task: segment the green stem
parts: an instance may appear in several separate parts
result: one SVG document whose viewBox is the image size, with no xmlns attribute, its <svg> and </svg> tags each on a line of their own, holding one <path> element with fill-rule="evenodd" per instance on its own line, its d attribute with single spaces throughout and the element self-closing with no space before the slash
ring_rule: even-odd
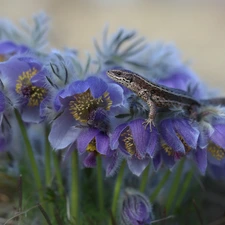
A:
<svg viewBox="0 0 225 225">
<path fill-rule="evenodd" d="M 50 144 L 48 140 L 49 130 L 49 128 L 46 124 L 45 131 L 45 182 L 47 187 L 50 186 L 51 182 L 51 148 Z"/>
<path fill-rule="evenodd" d="M 104 209 L 104 201 L 103 184 L 102 167 L 102 162 L 100 154 L 97 158 L 97 173 L 98 189 L 98 197 L 99 207 L 100 213 L 103 217 Z"/>
<path fill-rule="evenodd" d="M 185 160 L 183 159 L 179 164 L 177 168 L 173 182 L 171 187 L 169 193 L 167 201 L 166 206 L 167 213 L 169 213 L 171 209 L 173 203 L 179 187 L 181 176 L 182 173 Z"/>
<path fill-rule="evenodd" d="M 126 163 L 127 162 L 123 161 L 118 174 L 116 182 L 114 187 L 114 191 L 112 203 L 112 214 L 115 218 L 116 217 L 116 213 L 117 205 L 119 197 L 120 192 L 123 179 L 124 172 Z"/>
<path fill-rule="evenodd" d="M 181 191 L 176 199 L 177 199 L 176 204 L 176 208 L 179 207 L 186 193 L 192 179 L 193 174 L 193 170 L 191 169 L 187 174 L 185 178 L 185 180 L 182 186 Z"/>
<path fill-rule="evenodd" d="M 154 201 L 158 195 L 162 188 L 164 186 L 168 179 L 170 175 L 170 171 L 168 169 L 167 171 L 164 175 L 162 179 L 159 183 L 150 197 L 150 201 L 151 203 L 154 202 Z"/>
<path fill-rule="evenodd" d="M 53 157 L 54 170 L 57 183 L 58 187 L 59 194 L 62 196 L 64 195 L 64 187 L 62 177 L 60 166 L 59 159 L 58 161 L 57 153 L 53 151 L 52 155 Z"/>
<path fill-rule="evenodd" d="M 32 148 L 32 146 L 29 140 L 26 128 L 24 124 L 18 111 L 18 110 L 15 109 L 15 115 L 19 126 L 23 137 L 26 149 L 29 159 L 31 167 L 33 174 L 34 179 L 36 184 L 37 190 L 38 191 L 40 200 L 43 201 L 43 194 L 41 178 L 36 161 L 34 155 Z"/>
<path fill-rule="evenodd" d="M 140 192 L 144 192 L 145 189 L 148 181 L 149 175 L 150 163 L 145 169 L 142 175 L 141 179 L 140 188 L 139 187 Z"/>
<path fill-rule="evenodd" d="M 78 155 L 77 150 L 74 150 L 72 153 L 72 157 L 71 176 L 72 174 L 71 181 L 71 213 L 72 221 L 76 223 L 77 224 L 79 224 L 79 213 L 78 209 L 79 203 L 79 172 Z"/>
</svg>

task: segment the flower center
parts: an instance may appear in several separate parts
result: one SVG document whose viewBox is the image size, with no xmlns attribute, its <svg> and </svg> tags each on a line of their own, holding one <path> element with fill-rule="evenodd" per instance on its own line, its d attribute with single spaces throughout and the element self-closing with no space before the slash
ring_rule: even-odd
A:
<svg viewBox="0 0 225 225">
<path fill-rule="evenodd" d="M 0 62 L 4 62 L 5 60 L 5 59 L 4 55 L 0 55 Z"/>
<path fill-rule="evenodd" d="M 32 69 L 22 73 L 23 74 L 19 76 L 16 83 L 16 92 L 24 97 L 24 98 L 29 99 L 28 104 L 28 106 L 38 106 L 42 100 L 43 100 L 46 95 L 47 92 L 46 89 L 32 85 L 31 81 L 30 81 L 33 76 L 38 72 L 36 68 L 34 68 Z"/>
<path fill-rule="evenodd" d="M 209 143 L 207 150 L 211 153 L 212 156 L 218 160 L 222 160 L 225 156 L 225 150 L 219 146 L 217 146 L 217 145 L 213 143 Z"/>
<path fill-rule="evenodd" d="M 70 112 L 76 120 L 86 124 L 89 119 L 90 113 L 98 108 L 102 108 L 106 110 L 110 110 L 111 104 L 112 106 L 112 102 L 111 100 L 108 92 L 105 92 L 102 97 L 101 95 L 99 98 L 94 98 L 91 94 L 90 89 L 89 89 L 85 92 L 80 94 L 76 94 L 74 97 L 74 100 L 70 101 L 69 104 L 69 108 Z"/>
</svg>

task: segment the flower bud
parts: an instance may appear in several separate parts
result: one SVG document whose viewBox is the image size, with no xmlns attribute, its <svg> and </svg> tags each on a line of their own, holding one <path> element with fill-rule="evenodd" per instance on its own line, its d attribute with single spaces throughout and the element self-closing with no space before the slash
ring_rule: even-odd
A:
<svg viewBox="0 0 225 225">
<path fill-rule="evenodd" d="M 144 195 L 137 191 L 129 188 L 125 190 L 124 196 L 122 201 L 121 214 L 121 222 L 125 225 L 143 225 L 150 224 L 152 219 L 152 208 L 150 203 L 147 198 Z"/>
</svg>

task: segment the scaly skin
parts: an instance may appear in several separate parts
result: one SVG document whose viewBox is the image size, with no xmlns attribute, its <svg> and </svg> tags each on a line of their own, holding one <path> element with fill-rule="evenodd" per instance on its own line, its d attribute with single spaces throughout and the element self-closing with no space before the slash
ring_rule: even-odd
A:
<svg viewBox="0 0 225 225">
<path fill-rule="evenodd" d="M 151 125 L 155 126 L 154 121 L 156 115 L 156 111 L 157 107 L 164 108 L 181 107 L 191 111 L 194 106 L 200 106 L 201 104 L 196 100 L 190 96 L 187 92 L 177 89 L 170 88 L 160 85 L 159 85 L 147 80 L 141 76 L 133 72 L 124 70 L 111 70 L 106 73 L 111 79 L 121 84 L 129 89 L 135 93 L 146 102 L 150 110 L 148 118 L 145 122 L 145 128 L 149 125 L 151 130 Z"/>
</svg>

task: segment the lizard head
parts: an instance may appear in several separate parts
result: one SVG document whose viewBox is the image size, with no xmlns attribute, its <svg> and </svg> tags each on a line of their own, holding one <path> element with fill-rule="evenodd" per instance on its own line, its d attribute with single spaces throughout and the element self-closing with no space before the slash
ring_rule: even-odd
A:
<svg viewBox="0 0 225 225">
<path fill-rule="evenodd" d="M 133 72 L 125 70 L 109 70 L 107 73 L 107 74 L 110 78 L 118 83 L 119 83 L 128 88 L 130 88 L 131 87 L 133 82 L 134 82 L 135 76 L 134 78 Z"/>
</svg>

